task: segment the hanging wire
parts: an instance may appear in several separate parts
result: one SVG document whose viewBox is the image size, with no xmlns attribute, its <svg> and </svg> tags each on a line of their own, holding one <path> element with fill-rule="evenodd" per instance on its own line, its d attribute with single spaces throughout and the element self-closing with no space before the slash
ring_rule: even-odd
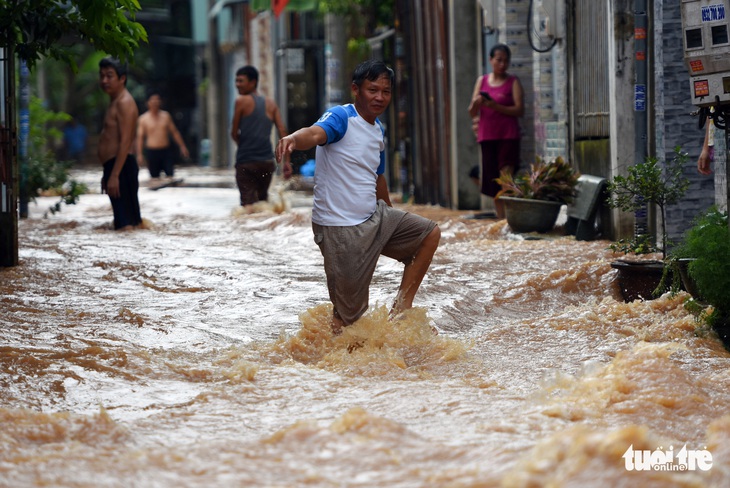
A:
<svg viewBox="0 0 730 488">
<path fill-rule="evenodd" d="M 554 48 L 558 41 L 558 38 L 553 39 L 551 43 L 548 47 L 544 48 L 539 48 L 535 46 L 533 36 L 539 40 L 541 45 L 544 45 L 544 41 L 537 30 L 533 26 L 533 8 L 534 0 L 530 0 L 528 8 L 527 24 L 527 28 L 526 30 L 529 44 L 533 50 L 540 53 L 544 53 L 548 52 Z M 557 21 L 557 19 L 553 19 L 553 21 Z"/>
</svg>

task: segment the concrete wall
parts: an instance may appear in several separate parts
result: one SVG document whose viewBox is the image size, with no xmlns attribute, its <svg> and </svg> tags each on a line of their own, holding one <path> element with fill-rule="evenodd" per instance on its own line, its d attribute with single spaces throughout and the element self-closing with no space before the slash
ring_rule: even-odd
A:
<svg viewBox="0 0 730 488">
<path fill-rule="evenodd" d="M 451 22 L 449 26 L 449 65 L 451 108 L 450 122 L 452 139 L 451 143 L 452 177 L 451 194 L 456 196 L 455 202 L 458 209 L 480 209 L 481 203 L 479 188 L 469 179 L 469 172 L 474 165 L 480 164 L 480 150 L 472 130 L 472 125 L 468 110 L 475 81 L 481 74 L 479 60 L 481 53 L 480 46 L 481 40 L 480 23 Z M 455 19 L 479 18 L 481 10 L 474 0 L 454 0 L 450 5 L 450 18 Z M 473 28 L 466 28 L 470 24 Z"/>
<path fill-rule="evenodd" d="M 715 141 L 715 163 L 714 161 L 715 203 L 719 209 L 728 211 L 728 192 L 727 167 L 727 138 L 728 134 L 723 135 L 721 131 L 718 131 L 718 136 Z"/>
<path fill-rule="evenodd" d="M 634 16 L 632 0 L 609 0 L 607 17 L 613 24 L 613 32 L 609 39 L 609 59 L 613 67 L 609 71 L 610 111 L 610 129 L 611 165 L 609 174 L 600 175 L 610 179 L 617 174 L 626 175 L 628 167 L 635 164 L 635 146 L 638 142 L 635 134 L 634 86 L 636 75 L 634 59 Z M 612 214 L 612 226 L 610 239 L 629 238 L 634 234 L 634 216 L 614 210 Z"/>
</svg>

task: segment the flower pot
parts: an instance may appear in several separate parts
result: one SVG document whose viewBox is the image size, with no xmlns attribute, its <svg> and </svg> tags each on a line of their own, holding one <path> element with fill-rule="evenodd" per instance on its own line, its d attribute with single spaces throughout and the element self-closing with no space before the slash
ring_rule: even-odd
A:
<svg viewBox="0 0 730 488">
<path fill-rule="evenodd" d="M 726 350 L 730 351 L 730 311 L 722 309 L 718 309 L 716 313 L 712 313 L 715 317 L 711 328 L 716 332 L 719 338 L 722 342 Z"/>
<path fill-rule="evenodd" d="M 562 203 L 553 201 L 508 197 L 504 196 L 499 199 L 504 203 L 505 213 L 508 225 L 516 232 L 522 233 L 531 232 L 537 232 L 544 233 L 550 231 L 554 226 L 558 217 Z"/>
<path fill-rule="evenodd" d="M 618 260 L 611 263 L 611 267 L 617 270 L 619 285 L 623 299 L 627 303 L 638 299 L 651 300 L 654 298 L 653 292 L 660 284 L 664 267 L 664 263 L 660 261 L 640 261 Z"/>
</svg>

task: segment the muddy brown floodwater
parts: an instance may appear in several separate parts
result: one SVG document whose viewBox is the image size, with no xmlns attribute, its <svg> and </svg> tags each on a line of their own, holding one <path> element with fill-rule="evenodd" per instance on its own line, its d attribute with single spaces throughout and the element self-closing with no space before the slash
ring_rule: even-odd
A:
<svg viewBox="0 0 730 488">
<path fill-rule="evenodd" d="M 504 222 L 466 219 L 463 212 L 423 206 L 405 207 L 439 221 L 443 238 L 412 311 L 389 323 L 387 313 L 400 279 L 400 264 L 381 257 L 371 288 L 371 311 L 337 338 L 329 334 L 329 311 L 321 256 L 312 239 L 307 195 L 273 189 L 288 207 L 281 214 L 264 205 L 254 215 L 236 212 L 237 192 L 232 188 L 213 188 L 214 177 L 233 182 L 232 172 L 183 168 L 188 187 L 140 190 L 142 212 L 153 228 L 129 233 L 110 232 L 111 210 L 106 195 L 84 194 L 80 203 L 46 219 L 42 214 L 54 199 L 44 197 L 31 206 L 31 217 L 20 222 L 20 266 L 0 270 L 0 487 L 609 487 L 730 487 L 730 356 L 718 339 L 682 307 L 686 294 L 627 304 L 620 301 L 606 241 L 580 242 L 557 236 L 531 241 L 512 234 Z"/>
</svg>

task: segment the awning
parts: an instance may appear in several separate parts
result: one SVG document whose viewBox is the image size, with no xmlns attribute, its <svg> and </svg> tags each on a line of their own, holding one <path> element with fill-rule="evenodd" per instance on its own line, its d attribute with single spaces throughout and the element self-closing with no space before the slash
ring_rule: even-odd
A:
<svg viewBox="0 0 730 488">
<path fill-rule="evenodd" d="M 219 15 L 223 8 L 230 5 L 244 3 L 250 3 L 251 9 L 258 12 L 270 9 L 278 10 L 283 3 L 285 11 L 312 11 L 318 9 L 318 0 L 232 0 L 218 0 L 210 10 L 208 15 L 211 19 Z"/>
<path fill-rule="evenodd" d="M 284 10 L 289 11 L 312 11 L 318 9 L 318 0 L 288 0 L 288 2 L 284 2 L 281 0 L 251 0 L 251 9 L 255 11 L 262 11 L 274 8 L 274 3 L 279 3 L 277 4 L 285 3 L 285 7 Z"/>
</svg>

